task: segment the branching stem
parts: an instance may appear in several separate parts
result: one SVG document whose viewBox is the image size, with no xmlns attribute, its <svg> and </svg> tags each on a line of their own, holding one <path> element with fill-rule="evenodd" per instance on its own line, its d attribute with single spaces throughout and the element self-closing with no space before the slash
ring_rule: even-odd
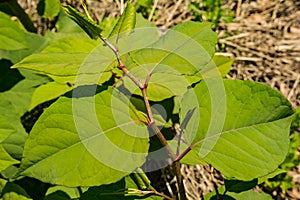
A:
<svg viewBox="0 0 300 200">
<path fill-rule="evenodd" d="M 121 60 L 118 48 L 113 45 L 107 41 L 108 40 L 100 35 L 100 38 L 103 42 L 106 45 L 112 50 L 115 55 L 117 59 L 118 65 L 118 69 L 122 70 L 126 76 L 128 76 L 142 92 L 142 94 L 146 108 L 149 121 L 148 125 L 155 133 L 161 142 L 168 152 L 173 162 L 173 167 L 176 175 L 178 186 L 180 198 L 182 200 L 187 200 L 186 196 L 180 169 L 180 164 L 179 160 L 176 159 L 176 155 L 170 147 L 166 140 L 164 136 L 159 129 L 154 120 L 153 115 L 147 93 L 147 89 L 151 76 L 151 74 L 148 75 L 144 84 L 143 84 L 132 74 L 130 72 L 123 64 Z"/>
</svg>

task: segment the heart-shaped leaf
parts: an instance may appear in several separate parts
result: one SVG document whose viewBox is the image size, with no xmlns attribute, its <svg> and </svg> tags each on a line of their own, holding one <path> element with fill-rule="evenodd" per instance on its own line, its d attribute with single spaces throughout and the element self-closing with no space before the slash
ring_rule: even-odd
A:
<svg viewBox="0 0 300 200">
<path fill-rule="evenodd" d="M 61 97 L 45 111 L 36 123 L 29 136 L 26 142 L 21 167 L 20 175 L 33 177 L 45 182 L 56 184 L 60 184 L 71 187 L 80 186 L 93 186 L 103 184 L 108 184 L 119 180 L 139 166 L 143 164 L 149 148 L 149 141 L 147 127 L 142 123 L 138 122 L 138 113 L 130 103 L 128 98 L 121 93 L 112 89 L 106 90 L 92 97 L 81 97 L 85 91 L 84 87 L 73 90 L 73 94 L 74 98 Z"/>
<path fill-rule="evenodd" d="M 211 60 L 214 52 L 214 47 L 211 45 L 216 43 L 216 34 L 210 29 L 210 24 L 206 23 L 201 24 L 192 22 L 187 22 L 174 28 L 152 45 L 145 46 L 144 48 L 130 52 L 130 54 L 127 58 L 126 66 L 134 76 L 135 76 L 143 83 L 150 77 L 148 88 L 147 87 L 148 98 L 154 101 L 158 101 L 175 96 L 182 96 L 185 92 L 187 87 L 192 83 L 200 80 L 199 74 Z M 125 78 L 124 83 L 131 93 L 138 94 L 140 95 L 141 93 L 129 78 Z M 191 76 L 197 77 L 192 80 Z"/>
<path fill-rule="evenodd" d="M 199 157 L 219 170 L 227 177 L 233 177 L 242 180 L 251 180 L 267 174 L 275 170 L 284 159 L 288 150 L 289 144 L 289 127 L 291 123 L 293 111 L 291 105 L 282 95 L 265 85 L 258 83 L 247 81 L 242 81 L 224 80 L 225 92 L 225 96 L 214 101 L 211 97 L 214 91 L 211 87 L 209 90 L 204 81 L 197 85 L 194 89 L 190 89 L 183 99 L 181 113 L 181 119 L 182 121 L 192 108 L 195 110 L 183 129 L 185 138 L 191 146 L 192 151 L 196 151 Z M 185 161 L 188 162 L 188 154 Z"/>
</svg>

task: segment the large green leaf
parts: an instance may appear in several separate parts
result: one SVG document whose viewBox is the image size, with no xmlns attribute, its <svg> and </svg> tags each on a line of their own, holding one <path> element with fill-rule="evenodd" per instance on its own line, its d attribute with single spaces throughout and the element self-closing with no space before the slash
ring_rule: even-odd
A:
<svg viewBox="0 0 300 200">
<path fill-rule="evenodd" d="M 129 102 L 128 98 L 117 91 L 112 89 L 106 90 L 92 97 L 80 97 L 85 92 L 84 87 L 73 90 L 73 95 L 78 98 L 70 98 L 62 97 L 48 108 L 42 115 L 36 123 L 31 132 L 26 142 L 21 167 L 20 175 L 22 175 L 36 178 L 44 182 L 59 184 L 71 187 L 80 186 L 93 186 L 103 184 L 108 184 L 119 180 L 139 166 L 143 164 L 148 151 L 149 143 L 147 128 L 143 123 L 137 122 L 138 116 L 134 108 Z"/>
<path fill-rule="evenodd" d="M 130 69 L 141 65 L 142 64 L 155 64 L 152 69 L 154 70 L 156 66 L 163 65 L 167 66 L 175 70 L 184 75 L 193 75 L 198 72 L 211 60 L 215 50 L 214 50 L 217 39 L 217 35 L 211 29 L 209 23 L 187 22 L 176 26 L 170 30 L 154 44 L 149 46 L 148 47 L 131 53 L 131 57 L 133 61 L 134 61 L 132 65 L 126 66 Z"/>
<path fill-rule="evenodd" d="M 108 68 L 116 59 L 113 53 L 109 48 L 102 45 L 97 46 L 98 42 L 90 39 L 70 38 L 64 38 L 54 42 L 48 46 L 40 53 L 31 55 L 20 62 L 13 66 L 13 68 L 22 68 L 35 70 L 39 73 L 45 74 L 60 83 L 68 83 L 74 84 L 76 81 L 76 86 L 90 84 L 100 84 L 108 80 L 111 75 L 111 73 Z"/>
<path fill-rule="evenodd" d="M 69 38 L 65 38 L 54 42 L 48 46 L 41 52 L 27 57 L 20 62 L 13 66 L 13 68 L 22 68 L 31 69 L 41 73 L 53 75 L 64 76 L 72 76 L 77 75 L 78 70 L 81 64 L 84 60 L 87 55 L 91 52 L 93 48 L 95 48 L 98 42 L 89 39 Z"/>
<path fill-rule="evenodd" d="M 75 9 L 72 7 L 67 5 L 63 5 L 62 7 L 66 14 L 82 28 L 92 39 L 96 39 L 99 37 L 102 30 L 99 25 L 98 25 L 87 17 L 79 12 Z"/>
<path fill-rule="evenodd" d="M 127 2 L 127 5 L 121 16 L 118 20 L 111 32 L 109 36 L 109 38 L 113 37 L 114 43 L 117 44 L 120 37 L 122 33 L 128 34 L 129 32 L 129 31 L 133 30 L 134 27 L 136 22 L 136 14 L 134 6 L 129 2 Z"/>
<path fill-rule="evenodd" d="M 9 16 L 1 12 L 0 13 L 0 25 L 1 23 L 0 32 L 0 49 L 7 50 L 17 50 L 21 49 L 28 48 L 28 45 L 26 39 L 25 41 L 24 32 L 19 26 L 18 23 L 12 21 Z"/>
<path fill-rule="evenodd" d="M 210 29 L 210 24 L 204 23 L 187 22 L 182 25 L 179 25 L 153 44 L 131 52 L 129 57 L 127 56 L 126 66 L 134 76 L 136 76 L 143 84 L 149 75 L 150 77 L 149 85 L 147 91 L 149 99 L 155 101 L 159 101 L 174 96 L 181 96 L 185 93 L 186 89 L 191 83 L 199 81 L 202 74 L 201 70 L 208 68 L 206 66 L 212 58 L 214 51 L 214 45 L 216 42 L 216 34 Z M 140 94 L 140 92 L 130 79 L 125 77 L 124 83 L 131 93 Z M 195 78 L 190 77 L 195 76 Z"/>
<path fill-rule="evenodd" d="M 242 180 L 251 180 L 267 174 L 275 170 L 285 157 L 289 146 L 289 129 L 292 118 L 293 111 L 291 105 L 281 94 L 265 85 L 258 83 L 247 81 L 242 81 L 224 80 L 225 92 L 225 96 L 216 100 L 211 99 L 211 95 L 215 92 L 213 88 L 208 88 L 204 81 L 197 85 L 194 89 L 190 89 L 183 99 L 181 113 L 180 117 L 185 138 L 199 157 L 219 170 L 227 177 L 233 177 Z M 186 161 L 188 164 L 188 156 L 187 154 Z M 191 116 L 189 116 L 192 110 L 194 110 Z"/>
</svg>

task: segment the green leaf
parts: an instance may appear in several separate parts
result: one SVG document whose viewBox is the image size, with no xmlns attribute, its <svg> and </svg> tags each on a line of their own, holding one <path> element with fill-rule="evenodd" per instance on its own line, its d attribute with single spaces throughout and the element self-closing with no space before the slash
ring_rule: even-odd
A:
<svg viewBox="0 0 300 200">
<path fill-rule="evenodd" d="M 76 199 L 80 198 L 80 194 L 78 189 L 76 188 L 70 188 L 62 186 L 53 186 L 55 187 L 50 187 L 47 191 L 46 195 L 45 200 L 63 200 Z"/>
<path fill-rule="evenodd" d="M 70 6 L 66 5 L 63 5 L 62 7 L 66 14 L 82 28 L 92 39 L 97 39 L 99 36 L 102 30 L 98 25 L 87 17 L 82 14 L 75 9 Z"/>
<path fill-rule="evenodd" d="M 225 200 L 253 200 L 251 199 L 260 200 L 271 200 L 272 198 L 269 194 L 256 192 L 257 191 L 251 190 L 245 191 L 240 193 L 228 192 L 227 191 L 225 195 L 221 194 L 225 191 L 224 186 L 218 188 L 219 194 L 220 192 L 220 197 Z M 216 191 L 213 191 L 205 195 L 203 199 L 206 200 L 218 200 L 218 198 L 216 194 Z"/>
<path fill-rule="evenodd" d="M 0 49 L 7 50 L 16 50 L 28 48 L 28 45 L 26 39 L 25 41 L 24 32 L 19 26 L 18 23 L 15 22 L 11 20 L 9 16 L 1 12 L 0 13 L 0 25 L 1 23 L 0 32 Z"/>
<path fill-rule="evenodd" d="M 147 91 L 149 99 L 153 101 L 158 101 L 175 96 L 182 96 L 185 92 L 187 87 L 192 83 L 201 80 L 199 75 L 211 59 L 214 52 L 214 46 L 211 45 L 216 43 L 216 35 L 210 30 L 210 24 L 204 23 L 200 24 L 198 23 L 188 22 L 183 25 L 179 25 L 153 44 L 145 46 L 139 50 L 137 50 L 130 52 L 130 57 L 127 56 L 126 66 L 134 76 L 136 76 L 143 84 L 150 75 L 149 85 Z M 124 77 L 124 84 L 127 89 L 128 88 L 131 93 L 141 95 L 141 93 L 128 77 Z M 195 76 L 192 81 L 192 76 Z"/>
<path fill-rule="evenodd" d="M 69 38 L 66 38 L 59 40 L 52 43 L 48 46 L 41 52 L 37 54 L 34 54 L 26 58 L 12 67 L 13 68 L 22 68 L 34 70 L 40 73 L 61 76 L 73 76 L 77 75 L 78 70 L 81 64 L 84 60 L 87 55 L 97 46 L 98 42 L 89 39 Z"/>
<path fill-rule="evenodd" d="M 18 185 L 14 183 L 8 182 L 7 182 L 2 192 L 2 199 L 5 200 L 17 199 L 20 200 L 31 200 L 31 199 L 24 189 Z"/>
<path fill-rule="evenodd" d="M 58 19 L 55 25 L 57 32 L 56 33 L 50 32 L 54 35 L 63 35 L 71 37 L 86 38 L 84 37 L 88 38 L 89 37 L 80 26 L 66 15 L 65 12 L 61 11 L 58 16 Z"/>
<path fill-rule="evenodd" d="M 29 109 L 30 110 L 37 106 L 38 105 L 45 102 L 56 98 L 60 96 L 73 89 L 72 85 L 62 84 L 55 82 L 49 82 L 47 83 L 39 86 L 34 92 L 32 96 L 31 103 Z"/>
<path fill-rule="evenodd" d="M 265 193 L 260 193 L 253 190 L 249 190 L 244 192 L 239 193 L 235 193 L 231 192 L 227 194 L 229 196 L 235 198 L 233 199 L 244 200 L 254 200 L 252 199 L 259 200 L 272 200 L 272 198 L 269 194 Z"/>
<path fill-rule="evenodd" d="M 58 190 L 54 192 L 46 196 L 45 196 L 44 200 L 68 200 L 72 199 L 68 194 L 63 191 L 59 190 Z"/>
<path fill-rule="evenodd" d="M 90 39 L 70 38 L 63 38 L 52 43 L 40 53 L 31 55 L 20 62 L 13 66 L 13 68 L 22 68 L 34 70 L 39 73 L 48 75 L 57 82 L 75 84 L 75 86 L 91 84 L 98 84 L 100 85 L 106 81 L 111 77 L 110 67 L 114 63 L 116 59 L 113 53 L 109 48 L 102 45 L 97 46 L 98 42 Z"/>
<path fill-rule="evenodd" d="M 273 178 L 278 175 L 281 174 L 286 173 L 286 170 L 280 169 L 276 169 L 276 170 L 264 176 L 258 178 L 258 184 L 262 184 L 263 183 L 269 179 Z"/>
<path fill-rule="evenodd" d="M 45 18 L 52 18 L 58 15 L 60 11 L 60 1 L 58 0 L 44 0 L 45 4 L 45 6 L 43 16 Z"/>
<path fill-rule="evenodd" d="M 220 55 L 214 55 L 213 60 L 213 61 L 215 65 L 218 69 L 222 77 L 225 77 L 229 72 L 234 61 L 234 59 L 232 58 L 227 57 Z"/>
<path fill-rule="evenodd" d="M 108 38 L 113 38 L 115 44 L 117 44 L 119 39 L 120 38 L 122 33 L 125 33 L 125 35 L 129 34 L 129 31 L 133 30 L 134 27 L 136 22 L 136 13 L 133 5 L 129 2 L 127 2 L 127 5 L 121 16 L 118 20 L 110 34 Z"/>
<path fill-rule="evenodd" d="M 221 90 L 216 90 L 212 87 L 208 88 L 204 81 L 197 85 L 194 89 L 190 89 L 183 99 L 182 104 L 180 117 L 182 121 L 191 110 L 195 109 L 186 126 L 182 127 L 185 138 L 199 157 L 219 170 L 227 177 L 233 177 L 240 180 L 251 180 L 267 174 L 275 170 L 285 157 L 289 146 L 289 129 L 292 118 L 293 111 L 291 105 L 281 94 L 265 85 L 258 83 L 247 81 L 242 81 L 224 80 L 225 91 L 225 95 L 218 99 L 211 99 L 211 95 L 215 92 L 221 93 Z"/>
<path fill-rule="evenodd" d="M 209 23 L 186 22 L 176 26 L 170 30 L 154 44 L 149 46 L 148 47 L 131 53 L 130 55 L 134 62 L 128 66 L 127 65 L 128 69 L 147 64 L 153 64 L 153 71 L 157 66 L 164 65 L 171 68 L 175 70 L 179 73 L 185 75 L 193 75 L 197 73 L 211 60 L 215 50 L 214 50 L 217 39 L 216 33 L 211 30 Z"/>
<path fill-rule="evenodd" d="M 6 151 L 3 146 L 0 146 L 0 171 L 4 170 L 10 166 L 14 164 L 18 164 L 19 162 L 20 161 L 16 160 L 9 155 Z"/>
<path fill-rule="evenodd" d="M 10 127 L 12 127 L 16 131 L 11 134 L 3 141 L 3 145 L 7 152 L 12 156 L 17 159 L 21 158 L 24 144 L 27 137 L 27 133 L 26 133 L 22 124 L 21 125 L 20 117 L 27 111 L 30 104 L 31 96 L 36 87 L 48 81 L 46 77 L 39 76 L 27 70 L 21 70 L 21 74 L 26 78 L 19 82 L 13 87 L 8 91 L 0 93 L 0 112 L 2 116 L 6 119 Z"/>
<path fill-rule="evenodd" d="M 126 97 L 117 91 L 110 89 L 91 97 L 80 97 L 85 92 L 84 87 L 73 90 L 73 96 L 78 98 L 72 98 L 61 97 L 45 111 L 36 123 L 31 132 L 26 142 L 21 167 L 20 175 L 22 175 L 36 178 L 44 182 L 63 185 L 70 187 L 81 186 L 92 186 L 111 183 L 119 180 L 137 167 L 143 164 L 149 148 L 149 141 L 147 129 L 144 124 L 137 121 L 139 115 Z"/>
<path fill-rule="evenodd" d="M 0 181 L 0 192 L 2 195 L 2 192 L 7 182 L 7 180 L 1 178 Z"/>
<path fill-rule="evenodd" d="M 8 180 L 14 177 L 18 171 L 19 169 L 19 168 L 13 165 L 10 166 L 1 172 L 1 176 L 6 179 Z"/>
<path fill-rule="evenodd" d="M 142 65 L 139 67 L 132 69 L 131 72 L 132 74 L 144 83 L 148 75 L 151 75 L 150 81 L 149 81 L 147 89 L 147 93 L 149 100 L 156 101 L 161 101 L 168 98 L 175 96 L 182 96 L 186 91 L 189 84 L 183 76 L 171 68 L 165 67 L 164 65 L 156 66 L 147 64 L 149 65 Z M 126 75 L 123 80 L 124 80 L 124 84 L 127 89 L 133 94 L 142 95 L 141 91 Z M 153 70 L 151 69 L 156 68 Z"/>
<path fill-rule="evenodd" d="M 34 53 L 37 53 L 41 51 L 49 44 L 49 40 L 48 40 L 43 37 L 39 35 L 28 32 L 25 32 L 24 35 L 24 41 L 25 41 L 29 44 L 31 44 L 27 47 L 29 48 L 17 50 L 0 50 L 0 58 L 3 58 L 11 60 L 12 63 L 16 63 L 21 61 L 24 58 Z"/>
</svg>

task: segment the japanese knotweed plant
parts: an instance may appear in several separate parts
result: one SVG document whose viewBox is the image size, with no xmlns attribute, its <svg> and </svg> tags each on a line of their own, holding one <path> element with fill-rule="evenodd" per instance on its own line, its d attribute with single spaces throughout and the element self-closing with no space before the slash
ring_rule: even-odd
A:
<svg viewBox="0 0 300 200">
<path fill-rule="evenodd" d="M 218 35 L 212 31 L 210 23 L 186 22 L 171 29 L 163 36 L 159 36 L 156 27 L 135 13 L 134 7 L 128 2 L 123 13 L 113 26 L 103 29 L 89 18 L 69 6 L 63 6 L 63 11 L 86 32 L 89 37 L 74 33 L 62 34 L 66 29 L 58 25 L 58 34 L 48 33 L 46 47 L 41 51 L 26 57 L 14 65 L 30 82 L 33 89 L 29 110 L 48 100 L 57 99 L 38 119 L 27 137 L 23 136 L 17 152 L 14 147 L 18 146 L 14 139 L 20 137 L 8 123 L 5 117 L 0 117 L 1 135 L 1 160 L 2 182 L 15 181 L 24 177 L 31 177 L 53 185 L 48 190 L 45 199 L 58 199 L 64 193 L 66 199 L 173 199 L 156 191 L 151 185 L 145 173 L 172 164 L 176 174 L 180 199 L 187 199 L 180 171 L 180 162 L 191 165 L 200 164 L 210 164 L 224 175 L 226 184 L 205 198 L 224 198 L 228 196 L 239 199 L 270 199 L 268 195 L 254 192 L 251 188 L 275 175 L 278 165 L 284 161 L 289 147 L 289 129 L 292 119 L 293 111 L 289 102 L 278 92 L 263 84 L 249 81 L 223 79 L 234 60 L 214 54 Z"/>
</svg>

